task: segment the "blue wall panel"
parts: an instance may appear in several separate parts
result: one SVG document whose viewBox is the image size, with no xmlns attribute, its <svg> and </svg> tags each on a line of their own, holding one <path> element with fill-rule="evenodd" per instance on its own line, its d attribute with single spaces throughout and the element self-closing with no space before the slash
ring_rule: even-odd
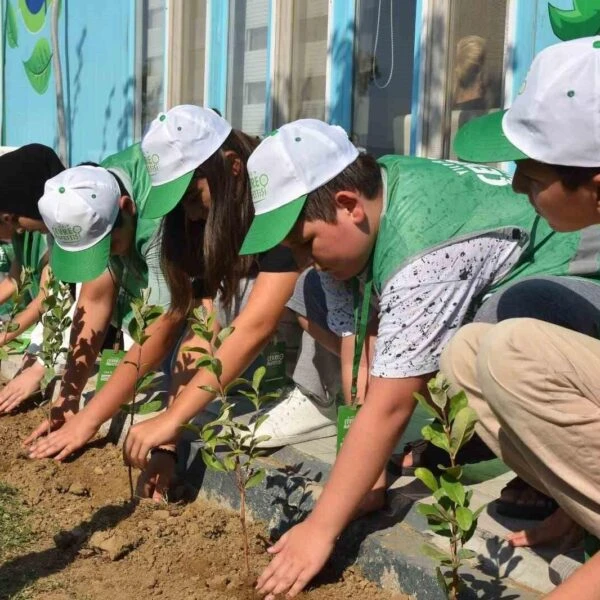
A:
<svg viewBox="0 0 600 600">
<path fill-rule="evenodd" d="M 67 125 L 71 165 L 84 160 L 98 160 L 130 144 L 132 140 L 135 81 L 134 77 L 133 42 L 135 11 L 135 1 L 113 0 L 76 2 L 63 0 L 60 22 L 60 47 Z M 9 145 L 21 145 L 35 140 L 56 147 L 57 133 L 55 83 L 53 66 L 47 90 L 41 95 L 33 89 L 25 73 L 23 62 L 29 58 L 36 43 L 44 36 L 50 41 L 50 13 L 46 18 L 46 22 L 40 32 L 32 33 L 26 29 L 18 4 L 19 0 L 8 0 L 16 10 L 17 16 L 19 44 L 17 48 L 6 48 L 5 61 L 5 143 Z"/>
</svg>

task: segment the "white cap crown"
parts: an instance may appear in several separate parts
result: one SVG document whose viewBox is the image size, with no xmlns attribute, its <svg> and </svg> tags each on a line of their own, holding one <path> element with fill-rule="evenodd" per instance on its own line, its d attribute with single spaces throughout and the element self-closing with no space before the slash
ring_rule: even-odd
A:
<svg viewBox="0 0 600 600">
<path fill-rule="evenodd" d="M 43 197 L 39 200 L 38 207 L 41 215 L 58 246 L 69 251 L 85 250 L 93 246 L 107 235 L 112 230 L 119 211 L 120 189 L 113 175 L 102 167 L 78 166 L 66 170 L 46 182 Z"/>
<path fill-rule="evenodd" d="M 507 138 L 527 156 L 544 163 L 570 166 L 591 167 L 600 165 L 600 37 L 588 37 L 557 44 L 546 48 L 535 57 L 522 89 L 503 119 L 503 130 Z"/>
<path fill-rule="evenodd" d="M 231 125 L 213 110 L 193 105 L 180 105 L 160 114 L 152 122 L 141 143 L 142 150 L 153 186 L 161 185 L 172 181 L 197 168 L 219 149 L 232 130 Z"/>
<path fill-rule="evenodd" d="M 264 139 L 252 154 L 247 163 L 256 215 L 264 214 L 282 206 L 324 185 L 341 172 L 358 157 L 358 151 L 349 139 L 345 130 L 338 126 L 313 119 L 301 119 L 282 126 Z"/>
</svg>

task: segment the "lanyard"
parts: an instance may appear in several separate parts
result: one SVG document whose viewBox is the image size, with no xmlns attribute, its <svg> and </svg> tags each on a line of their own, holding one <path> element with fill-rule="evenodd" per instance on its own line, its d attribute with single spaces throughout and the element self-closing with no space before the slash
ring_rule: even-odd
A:
<svg viewBox="0 0 600 600">
<path fill-rule="evenodd" d="M 357 384 L 359 367 L 367 329 L 373 283 L 372 276 L 372 260 L 370 259 L 367 268 L 362 300 L 362 304 L 360 301 L 360 284 L 357 277 L 354 278 L 353 283 L 354 309 L 355 338 L 351 388 L 351 404 L 355 405 L 357 401 Z"/>
</svg>

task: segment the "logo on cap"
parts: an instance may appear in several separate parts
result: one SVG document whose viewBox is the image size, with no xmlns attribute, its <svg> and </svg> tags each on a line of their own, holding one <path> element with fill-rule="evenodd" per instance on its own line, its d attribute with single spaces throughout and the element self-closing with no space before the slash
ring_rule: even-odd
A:
<svg viewBox="0 0 600 600">
<path fill-rule="evenodd" d="M 154 153 L 155 154 L 144 153 L 144 157 L 148 171 L 151 176 L 157 174 L 159 167 L 160 158 L 158 154 Z"/>
<path fill-rule="evenodd" d="M 269 182 L 269 178 L 267 174 L 263 173 L 264 174 L 256 174 L 250 175 L 250 180 L 252 199 L 255 204 L 265 199 L 267 195 L 267 187 Z"/>
<path fill-rule="evenodd" d="M 78 225 L 70 226 L 72 225 L 55 225 L 52 229 L 53 235 L 57 241 L 65 243 L 70 243 L 79 242 L 81 238 L 82 227 Z"/>
</svg>

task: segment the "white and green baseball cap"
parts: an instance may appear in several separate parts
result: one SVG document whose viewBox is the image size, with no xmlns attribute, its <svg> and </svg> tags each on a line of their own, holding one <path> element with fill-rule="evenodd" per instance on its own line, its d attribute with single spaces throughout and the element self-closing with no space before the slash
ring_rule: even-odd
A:
<svg viewBox="0 0 600 600">
<path fill-rule="evenodd" d="M 170 212 L 181 200 L 193 176 L 195 170 L 220 148 L 229 135 L 232 129 L 231 125 L 213 110 L 193 105 L 179 105 L 159 115 L 151 124 L 141 143 L 142 150 L 151 180 L 152 186 L 142 212 L 142 218 L 159 218 Z"/>
<path fill-rule="evenodd" d="M 359 152 L 349 139 L 345 129 L 314 119 L 301 119 L 282 126 L 263 140 L 249 157 L 247 164 L 255 212 L 253 221 L 240 250 L 242 255 L 259 253 L 271 249 L 282 241 L 292 229 L 305 203 L 307 195 L 330 181 L 357 159 Z"/>
<path fill-rule="evenodd" d="M 111 173 L 102 167 L 78 166 L 66 170 L 46 182 L 43 195 L 38 204 L 39 211 L 55 242 L 51 254 L 51 266 L 58 280 L 68 282 L 85 282 L 98 277 L 107 267 L 110 257 L 111 233 L 119 212 L 120 189 L 116 180 Z"/>
<path fill-rule="evenodd" d="M 561 43 L 546 48 L 535 57 L 521 91 L 508 110 L 495 113 L 469 121 L 457 133 L 454 143 L 454 150 L 459 158 L 473 162 L 504 162 L 529 158 L 548 164 L 583 167 L 600 167 L 600 36 L 594 36 Z"/>
</svg>

